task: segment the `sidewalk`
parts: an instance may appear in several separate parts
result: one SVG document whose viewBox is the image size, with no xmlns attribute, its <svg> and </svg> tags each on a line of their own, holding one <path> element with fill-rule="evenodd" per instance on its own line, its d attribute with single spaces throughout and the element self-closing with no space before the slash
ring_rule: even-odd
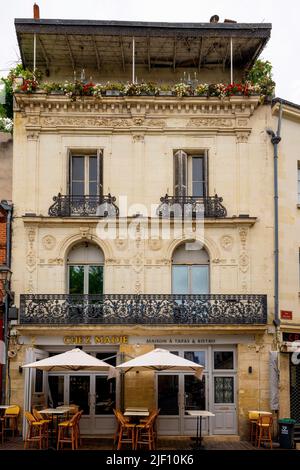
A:
<svg viewBox="0 0 300 470">
<path fill-rule="evenodd" d="M 208 450 L 259 450 L 252 445 L 249 441 L 206 441 L 204 439 L 205 448 Z M 158 441 L 157 450 L 190 450 L 193 442 L 190 438 L 170 438 L 159 438 Z M 100 437 L 98 438 L 82 438 L 82 444 L 79 450 L 113 450 L 112 440 L 111 437 Z M 3 445 L 0 445 L 0 450 L 24 450 L 24 444 L 21 437 L 16 437 L 5 441 Z M 36 447 L 30 447 L 30 450 L 36 449 Z M 260 450 L 270 450 L 268 449 L 260 448 Z"/>
</svg>

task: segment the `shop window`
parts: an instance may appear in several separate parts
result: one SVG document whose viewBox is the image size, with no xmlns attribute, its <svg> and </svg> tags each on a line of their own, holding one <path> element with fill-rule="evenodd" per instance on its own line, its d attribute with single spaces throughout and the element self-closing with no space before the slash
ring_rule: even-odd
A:
<svg viewBox="0 0 300 470">
<path fill-rule="evenodd" d="M 39 393 L 43 392 L 43 371 L 39 369 L 36 369 L 35 374 L 35 393 Z"/>
<path fill-rule="evenodd" d="M 234 369 L 234 355 L 233 351 L 215 351 L 214 354 L 214 369 L 221 370 L 225 370 Z"/>
<path fill-rule="evenodd" d="M 184 358 L 191 361 L 203 366 L 204 366 L 205 369 L 206 364 L 205 355 L 205 351 L 185 351 L 184 354 Z"/>
<path fill-rule="evenodd" d="M 95 408 L 95 415 L 112 415 L 115 407 L 116 385 L 116 380 L 114 379 L 107 380 L 107 376 L 96 376 L 96 386 L 95 395 L 96 399 Z"/>
</svg>

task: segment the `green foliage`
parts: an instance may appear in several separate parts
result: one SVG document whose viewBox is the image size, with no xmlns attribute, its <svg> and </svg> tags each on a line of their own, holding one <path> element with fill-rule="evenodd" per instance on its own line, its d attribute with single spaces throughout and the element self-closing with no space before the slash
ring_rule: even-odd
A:
<svg viewBox="0 0 300 470">
<path fill-rule="evenodd" d="M 268 61 L 258 59 L 250 70 L 247 75 L 247 80 L 254 85 L 259 85 L 261 90 L 261 94 L 272 96 L 274 93 L 275 87 L 275 83 L 272 78 L 272 64 Z"/>
</svg>

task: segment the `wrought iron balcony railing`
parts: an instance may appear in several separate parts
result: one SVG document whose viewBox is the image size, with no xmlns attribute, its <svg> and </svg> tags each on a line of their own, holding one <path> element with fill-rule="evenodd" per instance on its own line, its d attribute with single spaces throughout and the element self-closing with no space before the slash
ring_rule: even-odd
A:
<svg viewBox="0 0 300 470">
<path fill-rule="evenodd" d="M 83 196 L 63 195 L 59 193 L 58 195 L 53 197 L 54 203 L 50 207 L 48 211 L 49 216 L 58 217 L 68 217 L 72 216 L 85 217 L 91 216 L 98 217 L 116 217 L 119 213 L 119 209 L 115 203 L 116 198 L 110 194 L 106 195 L 92 196 Z"/>
<path fill-rule="evenodd" d="M 144 294 L 140 295 L 128 294 L 82 295 L 56 294 L 23 294 L 20 300 L 20 324 L 27 324 L 172 324 L 191 324 L 195 325 L 216 324 L 267 324 L 267 295 L 260 295 L 241 294 L 235 295 L 214 294 L 192 295 L 160 294 Z"/>
<path fill-rule="evenodd" d="M 223 218 L 227 216 L 227 210 L 222 204 L 223 198 L 216 196 L 203 197 L 183 196 L 170 196 L 167 194 L 160 198 L 161 203 L 158 207 L 157 211 L 157 215 L 161 217 L 167 218 L 171 217 L 180 218 L 188 217 Z"/>
</svg>

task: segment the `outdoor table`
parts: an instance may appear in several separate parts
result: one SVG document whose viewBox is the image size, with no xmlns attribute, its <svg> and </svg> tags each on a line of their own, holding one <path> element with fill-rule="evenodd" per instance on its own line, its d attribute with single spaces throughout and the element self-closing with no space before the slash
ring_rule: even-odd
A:
<svg viewBox="0 0 300 470">
<path fill-rule="evenodd" d="M 195 445 L 196 449 L 200 449 L 203 448 L 202 443 L 202 418 L 208 418 L 216 415 L 206 410 L 186 410 L 186 413 L 189 415 L 197 418 L 196 444 Z M 200 424 L 199 421 L 199 417 L 200 419 Z M 200 446 L 199 444 L 200 441 Z"/>
<path fill-rule="evenodd" d="M 56 423 L 56 438 L 53 439 L 53 430 L 54 432 L 53 419 L 54 415 L 63 415 L 69 411 L 71 410 L 71 408 L 66 406 L 67 407 L 52 408 L 44 409 L 39 411 L 39 413 L 49 415 L 51 416 L 51 441 L 56 445 L 51 447 L 52 448 L 57 448 L 57 444 L 58 428 L 58 420 Z"/>
</svg>

